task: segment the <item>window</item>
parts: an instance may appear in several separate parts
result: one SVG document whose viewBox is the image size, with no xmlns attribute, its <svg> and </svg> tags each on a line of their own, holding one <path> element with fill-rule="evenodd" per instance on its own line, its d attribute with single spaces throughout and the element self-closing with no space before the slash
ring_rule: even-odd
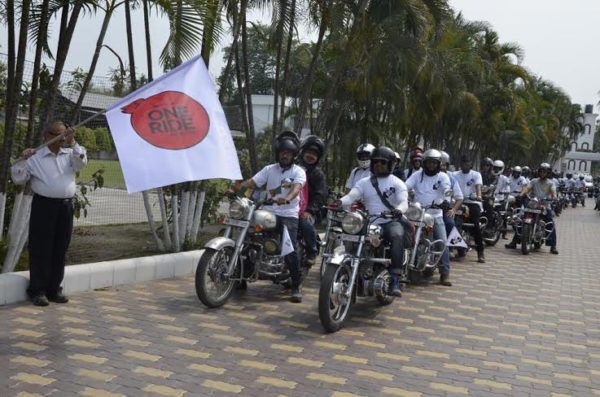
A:
<svg viewBox="0 0 600 397">
<path fill-rule="evenodd" d="M 571 144 L 571 151 L 577 151 L 577 142 L 573 141 Z"/>
<path fill-rule="evenodd" d="M 589 143 L 585 142 L 581 144 L 581 150 L 589 150 Z"/>
<path fill-rule="evenodd" d="M 576 167 L 575 160 L 569 160 L 567 168 L 567 171 L 572 171 L 576 170 Z"/>
<path fill-rule="evenodd" d="M 584 133 L 592 134 L 591 133 L 591 125 L 589 124 L 585 124 L 584 127 Z"/>
<path fill-rule="evenodd" d="M 580 161 L 579 166 L 579 171 L 582 171 L 587 172 L 587 162 L 585 161 Z"/>
</svg>

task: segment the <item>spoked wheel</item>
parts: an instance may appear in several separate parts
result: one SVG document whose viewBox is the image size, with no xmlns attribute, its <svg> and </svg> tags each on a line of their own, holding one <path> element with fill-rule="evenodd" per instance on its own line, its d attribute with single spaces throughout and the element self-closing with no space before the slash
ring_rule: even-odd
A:
<svg viewBox="0 0 600 397">
<path fill-rule="evenodd" d="M 529 224 L 524 223 L 523 225 L 521 239 L 521 250 L 523 255 L 528 255 L 530 251 L 531 229 L 531 225 Z"/>
<path fill-rule="evenodd" d="M 336 332 L 342 327 L 347 316 L 352 302 L 350 288 L 353 288 L 350 284 L 351 278 L 351 268 L 348 264 L 340 265 L 330 265 L 327 266 L 320 285 L 318 306 L 319 310 L 319 318 L 324 329 L 328 332 Z M 346 296 L 347 291 L 349 296 Z"/>
<path fill-rule="evenodd" d="M 229 261 L 233 252 L 233 248 L 227 247 L 220 250 L 216 250 L 207 248 L 201 257 L 196 270 L 195 279 L 195 287 L 198 298 L 208 307 L 213 308 L 222 306 L 232 294 L 235 281 L 225 276 L 227 272 Z"/>
</svg>

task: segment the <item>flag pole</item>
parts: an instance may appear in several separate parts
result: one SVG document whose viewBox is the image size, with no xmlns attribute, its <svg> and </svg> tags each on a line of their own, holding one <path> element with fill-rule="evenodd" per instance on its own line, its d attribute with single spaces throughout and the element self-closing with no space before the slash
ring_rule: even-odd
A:
<svg viewBox="0 0 600 397">
<path fill-rule="evenodd" d="M 106 113 L 108 109 L 103 109 L 93 114 L 89 117 L 73 126 L 71 126 L 65 123 L 66 128 L 72 128 L 74 129 L 85 124 L 90 121 Z M 36 152 L 51 144 L 63 139 L 66 131 L 43 143 L 34 149 Z M 13 165 L 21 161 L 25 160 L 25 158 L 21 157 L 17 159 Z"/>
</svg>

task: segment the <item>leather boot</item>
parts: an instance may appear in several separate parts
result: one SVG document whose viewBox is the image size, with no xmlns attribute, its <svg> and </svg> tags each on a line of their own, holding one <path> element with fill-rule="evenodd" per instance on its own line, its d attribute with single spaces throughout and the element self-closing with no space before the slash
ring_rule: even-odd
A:
<svg viewBox="0 0 600 397">
<path fill-rule="evenodd" d="M 449 280 L 449 274 L 444 274 L 440 275 L 440 285 L 447 286 L 452 286 L 452 284 Z"/>
</svg>

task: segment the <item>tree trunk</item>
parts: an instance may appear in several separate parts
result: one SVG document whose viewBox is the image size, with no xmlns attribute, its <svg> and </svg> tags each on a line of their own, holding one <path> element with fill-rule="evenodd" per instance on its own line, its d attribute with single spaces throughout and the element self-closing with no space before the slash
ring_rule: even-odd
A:
<svg viewBox="0 0 600 397">
<path fill-rule="evenodd" d="M 233 36 L 231 48 L 230 52 L 228 56 L 227 62 L 222 74 L 222 84 L 219 91 L 219 101 L 222 103 L 227 93 L 226 90 L 228 86 L 229 75 L 231 74 L 231 68 L 235 54 L 236 48 L 238 44 L 239 37 L 240 31 L 240 26 L 238 14 L 234 10 L 233 21 Z"/>
<path fill-rule="evenodd" d="M 130 83 L 131 91 L 135 90 L 137 86 L 134 51 L 131 19 L 130 0 L 124 0 L 125 10 L 126 27 L 126 31 L 128 47 L 129 64 L 130 72 Z"/>
<path fill-rule="evenodd" d="M 197 241 L 197 238 L 201 221 L 203 206 L 205 199 L 205 191 L 202 186 L 197 198 L 196 209 L 194 216 L 192 229 L 190 239 L 193 244 Z M 205 184 L 204 180 L 201 184 Z"/>
<path fill-rule="evenodd" d="M 158 249 L 161 251 L 165 251 L 165 247 L 162 241 L 157 234 L 154 219 L 150 202 L 149 195 L 148 191 L 143 191 L 142 193 L 144 206 L 146 213 L 150 229 Z"/>
<path fill-rule="evenodd" d="M 283 40 L 284 16 L 287 10 L 287 0 L 280 0 L 280 14 L 276 32 L 277 42 L 277 50 L 275 70 L 274 89 L 273 124 L 272 122 L 271 143 L 274 147 L 277 134 L 278 134 L 278 121 L 279 99 L 279 86 Z"/>
<path fill-rule="evenodd" d="M 242 45 L 243 67 L 245 78 L 245 90 L 247 110 L 248 132 L 248 144 L 250 155 L 251 166 L 253 174 L 258 172 L 258 163 L 256 153 L 255 133 L 251 95 L 252 93 L 249 69 L 247 39 L 246 16 L 246 12 L 247 0 L 242 0 L 242 6 L 240 18 L 242 33 Z M 238 59 L 236 59 L 236 63 L 238 63 Z"/>
<path fill-rule="evenodd" d="M 306 114 L 307 106 L 310 110 L 311 129 L 312 131 L 312 102 L 308 103 L 309 99 L 312 97 L 311 93 L 315 75 L 318 60 L 322 49 L 324 36 L 327 26 L 324 18 L 323 18 L 320 25 L 318 38 L 304 83 L 302 87 L 302 94 L 301 94 L 297 117 L 294 130 L 295 129 L 300 135 L 304 125 L 304 115 Z"/>
<path fill-rule="evenodd" d="M 285 113 L 288 79 L 289 71 L 289 67 L 293 37 L 295 18 L 296 0 L 292 0 L 289 12 L 290 12 L 290 24 L 286 48 L 284 63 L 284 73 L 282 82 L 281 86 L 281 94 L 282 100 L 279 121 L 278 131 L 282 131 L 285 123 Z"/>
<path fill-rule="evenodd" d="M 158 194 L 159 205 L 161 216 L 163 227 L 163 239 L 166 250 L 171 250 L 173 246 L 170 233 L 170 229 L 167 215 L 165 201 L 164 192 L 162 188 L 157 188 Z"/>
<path fill-rule="evenodd" d="M 43 49 L 43 44 L 40 39 L 36 45 L 36 50 L 34 64 L 29 101 L 29 110 L 27 130 L 25 145 L 27 147 L 32 147 L 34 144 L 34 133 L 36 126 L 37 102 L 39 79 L 39 75 L 41 67 L 41 60 Z M 49 21 L 49 0 L 43 0 L 40 20 L 41 20 L 38 37 L 46 37 Z"/>
<path fill-rule="evenodd" d="M 115 6 L 114 0 L 106 3 L 107 7 L 100 32 L 96 44 L 95 50 L 90 67 L 82 87 L 75 107 L 72 113 L 71 118 L 72 124 L 76 123 L 78 118 L 78 114 L 84 98 L 86 94 L 93 76 L 102 47 L 105 35 L 109 25 Z"/>
<path fill-rule="evenodd" d="M 176 190 L 172 192 L 171 199 L 172 220 L 173 234 L 173 252 L 180 252 L 180 246 L 179 223 L 178 199 Z"/>
<path fill-rule="evenodd" d="M 188 220 L 188 216 L 190 200 L 190 195 L 189 184 L 185 183 L 183 189 L 181 196 L 181 207 L 179 217 L 179 222 L 178 228 L 180 239 L 180 245 L 182 246 L 185 241 L 186 237 L 186 229 Z"/>
<path fill-rule="evenodd" d="M 145 35 L 146 54 L 147 66 L 148 81 L 152 81 L 153 79 L 152 53 L 151 41 L 149 23 L 149 19 L 148 0 L 143 0 L 144 25 Z"/>
<path fill-rule="evenodd" d="M 43 102 L 44 106 L 42 110 L 40 119 L 43 124 L 50 122 L 54 117 L 54 104 L 57 94 L 58 86 L 59 86 L 70 45 L 71 40 L 78 20 L 79 15 L 83 7 L 83 1 L 79 0 L 74 2 L 70 18 L 68 15 L 68 9 L 70 2 L 65 2 L 61 19 L 61 27 L 58 46 L 56 54 L 56 59 L 52 81 L 45 98 Z M 41 133 L 35 141 L 38 145 L 42 139 Z"/>
</svg>

